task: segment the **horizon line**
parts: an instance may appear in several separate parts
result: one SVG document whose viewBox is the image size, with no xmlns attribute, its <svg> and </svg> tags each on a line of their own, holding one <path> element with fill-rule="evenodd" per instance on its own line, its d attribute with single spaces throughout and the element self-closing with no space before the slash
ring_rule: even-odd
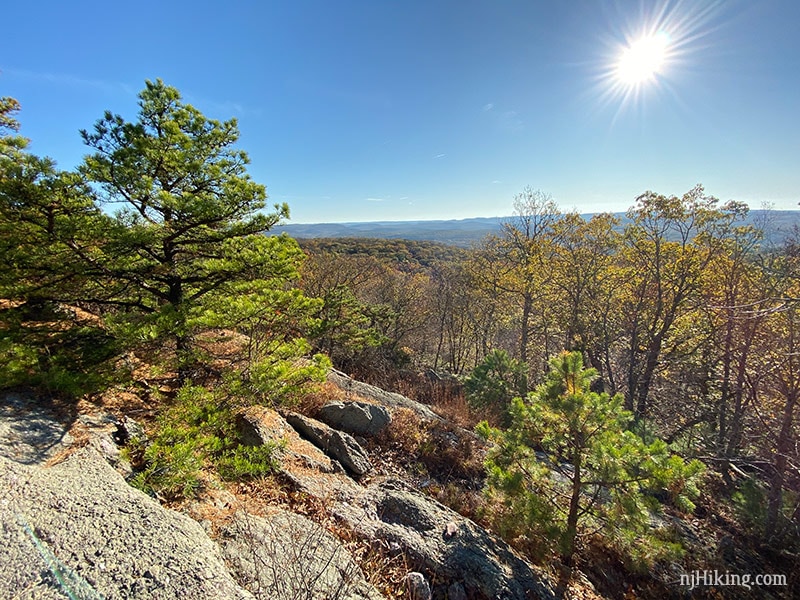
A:
<svg viewBox="0 0 800 600">
<path fill-rule="evenodd" d="M 506 215 L 504 216 L 493 216 L 485 217 L 481 216 L 452 218 L 418 219 L 379 219 L 356 221 L 339 221 L 293 222 L 290 218 L 287 222 L 279 223 L 273 227 L 281 227 L 297 225 L 359 225 L 379 223 L 425 223 L 448 222 L 475 220 L 512 219 L 516 215 Z M 776 208 L 758 208 L 749 210 L 749 214 L 766 212 L 773 213 L 800 213 L 800 208 L 796 209 Z M 584 212 L 577 213 L 581 216 L 594 215 L 608 213 L 614 215 L 625 215 L 629 211 L 606 211 Z M 562 215 L 567 213 L 562 211 Z"/>
</svg>

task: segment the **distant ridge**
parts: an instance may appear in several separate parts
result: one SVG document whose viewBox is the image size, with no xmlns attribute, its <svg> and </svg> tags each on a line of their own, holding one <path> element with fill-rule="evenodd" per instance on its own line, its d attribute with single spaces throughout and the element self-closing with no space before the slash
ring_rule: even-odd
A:
<svg viewBox="0 0 800 600">
<path fill-rule="evenodd" d="M 382 221 L 341 223 L 299 224 L 289 224 L 276 227 L 269 233 L 279 234 L 284 232 L 297 239 L 364 237 L 368 238 L 397 239 L 432 241 L 453 245 L 467 247 L 488 235 L 499 232 L 502 223 L 509 219 L 504 217 L 492 217 L 490 218 L 472 218 L 457 220 Z"/>
<path fill-rule="evenodd" d="M 487 235 L 500 233 L 502 222 L 510 221 L 513 217 L 477 217 L 457 220 L 376 221 L 370 222 L 301 224 L 288 224 L 275 227 L 269 232 L 272 236 L 284 233 L 297 239 L 336 238 L 370 238 L 432 241 L 462 247 L 468 247 L 478 242 Z M 784 239 L 794 227 L 800 226 L 800 210 L 751 210 L 744 224 L 764 226 L 767 242 L 778 243 Z M 624 213 L 614 213 L 623 224 L 628 221 Z M 584 219 L 591 218 L 592 214 L 583 214 Z"/>
</svg>

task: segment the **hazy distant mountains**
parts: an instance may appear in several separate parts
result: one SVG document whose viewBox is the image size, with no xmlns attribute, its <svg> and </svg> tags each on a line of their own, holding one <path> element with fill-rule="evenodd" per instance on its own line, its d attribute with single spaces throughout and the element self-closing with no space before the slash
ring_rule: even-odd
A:
<svg viewBox="0 0 800 600">
<path fill-rule="evenodd" d="M 270 233 L 277 234 L 284 232 L 296 239 L 332 238 L 356 238 L 360 237 L 390 239 L 425 240 L 458 246 L 467 247 L 479 241 L 487 235 L 499 233 L 503 222 L 509 221 L 512 217 L 493 217 L 489 218 L 473 218 L 457 220 L 385 221 L 346 223 L 290 224 L 274 228 Z M 774 243 L 781 242 L 794 227 L 800 226 L 800 211 L 775 211 L 753 210 L 748 216 L 747 223 L 764 227 L 767 239 Z M 617 213 L 623 224 L 627 221 L 624 213 Z M 583 218 L 590 218 L 592 214 L 586 214 Z"/>
<path fill-rule="evenodd" d="M 490 234 L 499 232 L 502 224 L 508 218 L 495 217 L 491 218 L 474 218 L 458 220 L 385 221 L 346 223 L 290 224 L 274 228 L 273 233 L 285 232 L 295 239 L 322 238 L 343 238 L 362 237 L 388 239 L 401 239 L 433 241 L 458 246 L 467 247 Z"/>
</svg>

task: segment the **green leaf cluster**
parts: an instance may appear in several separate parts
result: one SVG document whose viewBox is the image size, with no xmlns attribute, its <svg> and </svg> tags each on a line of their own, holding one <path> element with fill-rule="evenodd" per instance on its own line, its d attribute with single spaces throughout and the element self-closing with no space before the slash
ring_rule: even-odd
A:
<svg viewBox="0 0 800 600">
<path fill-rule="evenodd" d="M 305 339 L 297 338 L 285 342 L 271 345 L 271 351 L 250 365 L 249 369 L 231 379 L 228 383 L 229 389 L 261 403 L 276 406 L 294 406 L 308 391 L 310 383 L 324 381 L 331 366 L 330 360 L 324 354 L 316 354 L 310 358 L 301 358 L 311 352 L 311 346 Z"/>
<path fill-rule="evenodd" d="M 113 364 L 112 360 L 119 352 L 119 343 L 99 326 L 79 322 L 67 311 L 46 303 L 29 305 L 11 306 L 0 310 L 0 363 L 3 367 L 0 371 L 0 389 L 21 386 L 33 386 L 51 395 L 70 399 L 101 390 L 111 384 L 124 381 L 128 375 L 124 368 Z"/>
</svg>

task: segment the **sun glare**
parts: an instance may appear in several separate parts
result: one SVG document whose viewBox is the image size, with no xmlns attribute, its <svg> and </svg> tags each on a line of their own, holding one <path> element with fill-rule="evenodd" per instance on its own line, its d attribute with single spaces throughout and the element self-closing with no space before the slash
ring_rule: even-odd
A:
<svg viewBox="0 0 800 600">
<path fill-rule="evenodd" d="M 623 51 L 616 68 L 616 77 L 623 85 L 634 86 L 639 85 L 654 78 L 661 70 L 664 65 L 669 45 L 669 37 L 664 31 L 644 37 L 634 42 Z"/>
<path fill-rule="evenodd" d="M 713 29 L 712 24 L 719 26 L 724 6 L 719 2 L 697 2 L 693 0 L 652 0 L 640 11 L 629 12 L 620 7 L 608 14 L 608 31 L 600 34 L 603 50 L 598 52 L 593 85 L 587 89 L 587 97 L 601 111 L 611 107 L 617 107 L 611 124 L 631 109 L 637 112 L 647 103 L 683 103 L 679 93 L 682 74 L 693 62 L 700 60 L 705 37 Z"/>
</svg>

